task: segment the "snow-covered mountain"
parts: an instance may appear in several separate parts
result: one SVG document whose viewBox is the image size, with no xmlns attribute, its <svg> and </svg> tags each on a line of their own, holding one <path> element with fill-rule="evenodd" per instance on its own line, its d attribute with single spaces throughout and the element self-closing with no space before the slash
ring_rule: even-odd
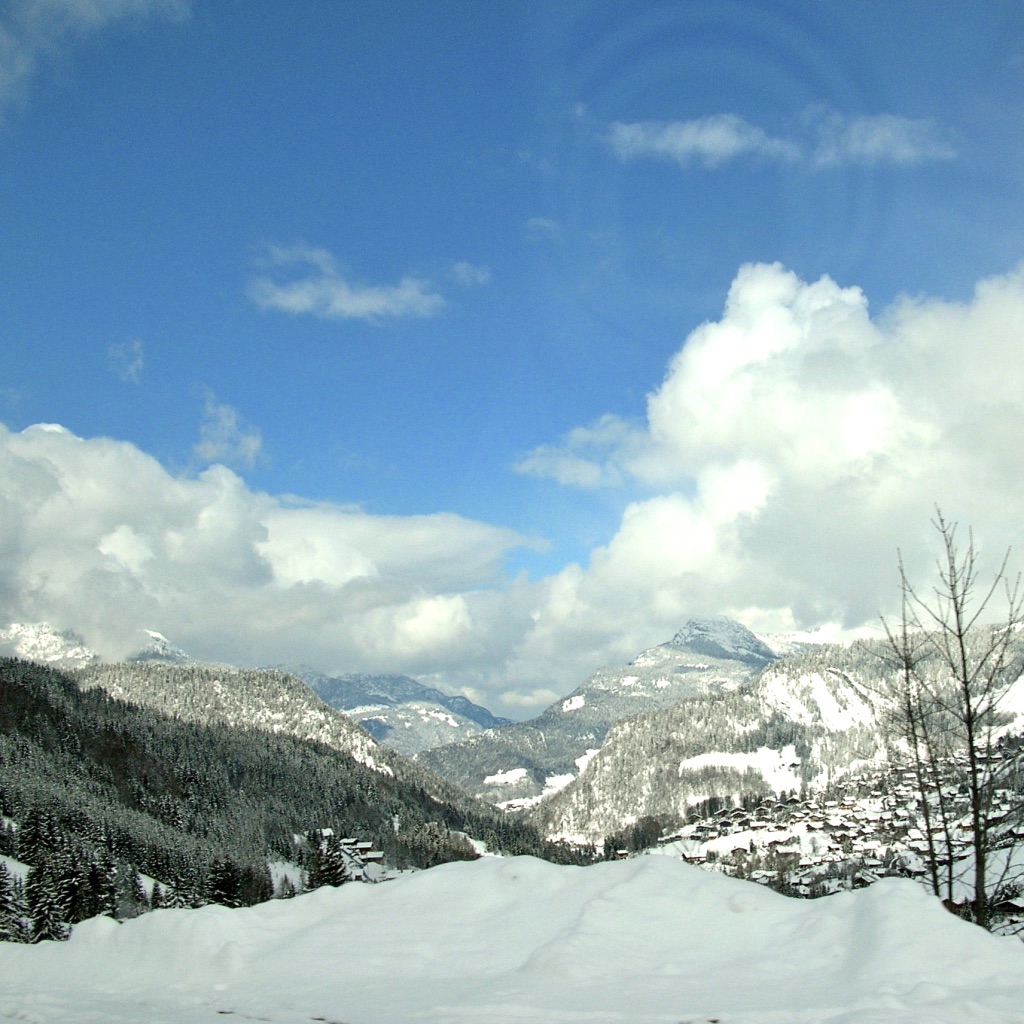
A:
<svg viewBox="0 0 1024 1024">
<path fill-rule="evenodd" d="M 145 646 L 126 660 L 133 662 L 155 662 L 167 664 L 186 665 L 198 664 L 198 662 L 182 649 L 172 643 L 161 633 L 148 629 L 144 631 L 149 639 Z"/>
<path fill-rule="evenodd" d="M 279 671 L 139 661 L 109 664 L 93 664 L 76 671 L 73 676 L 82 690 L 101 688 L 114 697 L 201 725 L 217 723 L 293 735 L 301 739 L 316 741 L 352 755 L 358 761 L 389 775 L 389 752 L 383 749 L 348 717 L 324 704 L 298 678 Z"/>
<path fill-rule="evenodd" d="M 729 662 L 741 662 L 758 670 L 777 658 L 777 653 L 760 638 L 738 622 L 721 616 L 712 618 L 690 619 L 665 647 L 675 648 Z"/>
<path fill-rule="evenodd" d="M 328 676 L 308 668 L 292 670 L 327 704 L 349 715 L 381 743 L 408 755 L 478 735 L 486 730 L 510 724 L 510 720 L 498 717 L 461 695 L 448 695 L 404 675 L 354 674 Z"/>
<path fill-rule="evenodd" d="M 867 889 L 818 900 L 793 900 L 748 882 L 702 871 L 667 857 L 644 857 L 581 868 L 560 867 L 531 858 L 484 858 L 469 864 L 450 864 L 402 876 L 383 885 L 345 885 L 242 909 L 159 910 L 122 924 L 101 916 L 77 925 L 71 941 L 26 947 L 0 942 L 0 1005 L 11 1020 L 181 1024 L 221 1020 L 348 1021 L 358 1024 L 435 1024 L 499 1022 L 585 1024 L 741 1021 L 747 1024 L 879 1024 L 1019 1023 L 1024 979 L 1024 945 L 959 920 L 912 880 L 887 879 Z"/>
<path fill-rule="evenodd" d="M 349 718 L 324 704 L 299 680 L 285 673 L 266 670 L 249 670 L 200 664 L 158 632 L 147 630 L 148 643 L 124 663 L 103 663 L 73 630 L 58 631 L 44 624 L 12 624 L 0 631 L 0 653 L 70 671 L 82 689 L 102 688 L 113 696 L 200 724 L 216 722 L 289 733 L 304 739 L 312 739 L 352 754 L 357 760 L 372 767 L 382 766 L 387 771 L 387 759 L 372 738 Z"/>
<path fill-rule="evenodd" d="M 511 723 L 509 719 L 500 718 L 462 695 L 449 695 L 404 675 L 352 674 L 329 676 L 308 667 L 295 669 L 279 666 L 274 670 L 300 678 L 324 703 L 361 725 L 376 741 L 409 756 L 428 748 L 456 742 Z M 100 655 L 86 646 L 82 637 L 72 630 L 57 630 L 45 623 L 13 623 L 0 629 L 0 654 L 71 670 L 102 663 Z M 223 674 L 244 671 L 226 664 L 199 661 L 158 631 L 145 629 L 138 650 L 124 660 L 127 664 L 209 667 Z"/>
<path fill-rule="evenodd" d="M 466 742 L 424 752 L 418 759 L 480 797 L 504 807 L 525 807 L 569 784 L 602 745 L 612 724 L 633 716 L 705 696 L 734 693 L 776 658 L 774 653 L 762 640 L 738 623 L 722 618 L 689 620 L 670 641 L 643 652 L 626 667 L 600 669 L 573 692 L 551 705 L 537 718 L 497 729 Z"/>
<path fill-rule="evenodd" d="M 69 669 L 82 667 L 99 661 L 99 655 L 87 647 L 82 637 L 72 630 L 57 630 L 46 623 L 12 623 L 0 629 L 0 655 L 8 656 Z"/>
<path fill-rule="evenodd" d="M 66 669 L 74 669 L 101 662 L 101 656 L 87 646 L 83 638 L 74 629 L 58 630 L 47 623 L 12 623 L 0 629 L 0 654 Z M 136 662 L 160 662 L 172 664 L 198 664 L 197 661 L 158 632 L 149 629 L 142 631 L 146 639 L 138 651 L 125 660 Z"/>
<path fill-rule="evenodd" d="M 714 691 L 615 724 L 580 776 L 538 804 L 530 818 L 547 835 L 596 842 L 649 816 L 669 825 L 680 821 L 699 804 L 717 798 L 730 802 L 808 789 L 817 791 L 859 768 L 886 760 L 893 740 L 886 724 L 892 710 L 885 695 L 893 669 L 885 641 L 860 640 L 848 645 L 808 645 L 795 654 L 769 663 L 743 687 L 731 693 Z M 1024 723 L 1024 709 L 1007 700 L 1002 711 Z"/>
<path fill-rule="evenodd" d="M 601 670 L 534 720 L 503 728 L 477 739 L 420 755 L 420 759 L 475 794 L 508 809 L 521 809 L 548 836 L 596 843 L 648 816 L 671 826 L 708 799 L 728 801 L 824 787 L 842 775 L 889 756 L 887 684 L 892 668 L 885 640 L 861 640 L 849 645 L 817 644 L 785 637 L 757 637 L 740 625 L 720 618 L 691 620 L 668 642 L 644 652 L 625 668 Z M 1017 714 L 1016 704 L 1008 700 L 1003 712 Z M 1017 718 L 1024 721 L 1024 699 Z"/>
</svg>

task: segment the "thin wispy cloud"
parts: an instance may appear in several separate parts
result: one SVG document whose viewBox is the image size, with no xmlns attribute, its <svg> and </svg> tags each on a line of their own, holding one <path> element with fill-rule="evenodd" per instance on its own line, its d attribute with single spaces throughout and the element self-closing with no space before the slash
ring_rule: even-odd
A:
<svg viewBox="0 0 1024 1024">
<path fill-rule="evenodd" d="M 116 376 L 124 382 L 136 384 L 140 382 L 144 364 L 144 354 L 142 341 L 137 340 L 113 344 L 108 349 L 108 359 L 112 370 Z"/>
<path fill-rule="evenodd" d="M 468 287 L 488 284 L 492 279 L 492 273 L 489 267 L 470 263 L 465 261 L 461 261 L 454 264 L 452 273 L 456 281 L 461 285 Z"/>
<path fill-rule="evenodd" d="M 563 230 L 561 224 L 553 219 L 539 216 L 529 217 L 525 224 L 525 230 L 528 238 L 535 241 L 544 240 L 553 241 L 562 238 Z"/>
<path fill-rule="evenodd" d="M 708 168 L 713 168 L 744 155 L 752 155 L 774 160 L 790 161 L 799 158 L 799 149 L 788 141 L 770 136 L 766 132 L 735 114 L 717 114 L 693 120 L 676 122 L 613 123 L 607 140 L 622 160 L 645 157 L 666 158 L 685 166 L 697 162 Z"/>
<path fill-rule="evenodd" d="M 218 402 L 213 392 L 207 389 L 204 393 L 203 419 L 200 426 L 200 439 L 193 449 L 196 457 L 206 463 L 221 463 L 251 468 L 259 458 L 262 450 L 262 437 L 258 429 L 246 423 L 240 413 L 233 406 Z"/>
<path fill-rule="evenodd" d="M 538 446 L 515 463 L 514 470 L 524 474 L 555 479 L 561 484 L 585 489 L 620 485 L 628 472 L 615 453 L 625 453 L 635 432 L 634 427 L 615 416 L 606 414 L 593 425 L 573 428 L 560 444 Z"/>
<path fill-rule="evenodd" d="M 183 20 L 191 14 L 192 0 L 10 0 L 0 15 L 0 114 L 14 102 L 24 99 L 31 81 L 47 61 L 77 45 L 83 38 L 121 22 L 156 17 Z"/>
<path fill-rule="evenodd" d="M 916 119 L 887 114 L 848 118 L 832 111 L 815 108 L 805 116 L 805 120 L 819 137 L 811 156 L 812 163 L 819 168 L 851 163 L 868 164 L 913 165 L 928 162 L 950 160 L 958 155 L 948 135 L 932 119 Z"/>
<path fill-rule="evenodd" d="M 956 158 L 957 152 L 949 133 L 931 119 L 916 119 L 888 113 L 851 117 L 817 105 L 802 113 L 799 131 L 788 137 L 772 135 L 737 114 L 723 113 L 686 121 L 613 123 L 605 139 L 620 160 L 668 159 L 686 168 L 695 164 L 712 169 L 745 157 L 776 163 L 801 164 L 820 169 L 854 164 L 907 166 Z"/>
<path fill-rule="evenodd" d="M 275 280 L 269 276 L 256 277 L 250 281 L 248 291 L 251 300 L 261 308 L 299 315 L 312 315 L 323 319 L 375 321 L 404 318 L 427 318 L 437 315 L 445 306 L 445 300 L 427 280 L 409 274 L 393 285 L 373 285 L 350 281 L 341 272 L 332 255 L 326 249 L 296 246 L 270 249 L 272 263 L 277 269 L 296 268 L 303 272 L 299 277 L 286 281 Z"/>
</svg>

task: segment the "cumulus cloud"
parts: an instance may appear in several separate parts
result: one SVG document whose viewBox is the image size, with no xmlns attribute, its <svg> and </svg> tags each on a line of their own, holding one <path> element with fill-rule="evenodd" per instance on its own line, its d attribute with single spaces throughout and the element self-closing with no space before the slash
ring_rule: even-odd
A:
<svg viewBox="0 0 1024 1024">
<path fill-rule="evenodd" d="M 494 581 L 509 549 L 528 542 L 515 532 L 448 514 L 376 518 L 356 508 L 278 498 L 249 490 L 242 479 L 223 465 L 213 465 L 197 476 L 175 476 L 132 445 L 103 438 L 83 439 L 59 427 L 34 426 L 15 434 L 0 426 L 0 620 L 41 621 L 78 629 L 109 657 L 122 656 L 142 644 L 141 629 L 157 628 L 200 657 L 224 658 L 244 664 L 313 663 L 328 670 L 445 671 L 446 677 L 474 667 L 482 652 L 500 662 L 495 639 L 475 639 L 474 629 L 494 630 L 501 616 L 493 606 L 493 593 L 478 600 L 475 592 Z"/>
<path fill-rule="evenodd" d="M 0 18 L 0 113 L 12 102 L 24 98 L 27 87 L 45 61 L 71 48 L 87 36 L 121 22 L 155 16 L 181 20 L 190 16 L 192 0 L 10 0 Z"/>
<path fill-rule="evenodd" d="M 673 160 L 685 168 L 695 163 L 710 169 L 746 156 L 782 163 L 801 163 L 819 169 L 848 165 L 911 165 L 954 158 L 957 154 L 949 133 L 931 119 L 918 119 L 887 113 L 849 117 L 821 105 L 808 108 L 799 119 L 801 131 L 789 139 L 772 135 L 738 115 L 727 112 L 685 121 L 613 123 L 605 138 L 621 161 L 649 158 Z"/>
<path fill-rule="evenodd" d="M 393 285 L 371 285 L 351 282 L 343 276 L 332 255 L 326 249 L 297 246 L 270 249 L 271 262 L 277 268 L 298 268 L 301 273 L 296 279 L 285 281 L 274 280 L 267 276 L 257 277 L 249 282 L 249 296 L 260 308 L 295 314 L 309 314 L 325 319 L 353 319 L 374 322 L 387 319 L 408 318 L 427 318 L 437 315 L 445 306 L 445 299 L 424 279 L 408 275 Z M 462 263 L 466 275 L 480 269 Z"/>
<path fill-rule="evenodd" d="M 640 426 L 604 419 L 524 458 L 521 467 L 567 482 L 565 468 L 586 459 L 592 480 L 623 478 L 656 495 L 631 501 L 614 536 L 582 567 L 570 567 L 549 583 L 549 599 L 529 642 L 552 649 L 559 634 L 601 624 L 638 637 L 654 621 L 666 632 L 687 613 L 731 613 L 760 628 L 805 629 L 828 623 L 851 630 L 874 622 L 895 596 L 894 551 L 903 546 L 910 570 L 927 575 L 933 563 L 925 542 L 934 505 L 973 527 L 995 554 L 1013 542 L 1024 513 L 1024 455 L 1016 437 L 1024 417 L 1024 357 L 1019 342 L 1024 326 L 1024 269 L 979 283 L 970 303 L 903 299 L 874 319 L 863 292 L 825 278 L 807 283 L 777 264 L 742 267 L 731 287 L 722 318 L 693 330 L 670 364 L 664 381 L 648 398 L 646 423 Z"/>
<path fill-rule="evenodd" d="M 806 282 L 781 265 L 741 267 L 719 316 L 689 332 L 648 399 L 644 420 L 632 423 L 609 413 L 524 457 L 519 468 L 572 487 L 608 486 L 623 512 L 611 534 L 584 559 L 541 579 L 502 578 L 507 552 L 530 541 L 507 529 L 445 513 L 383 518 L 356 508 L 255 493 L 231 470 L 217 463 L 194 477 L 176 476 L 131 445 L 38 426 L 15 434 L 0 428 L 0 620 L 43 620 L 78 629 L 107 654 L 131 651 L 142 628 L 158 629 L 198 656 L 253 664 L 306 662 L 328 671 L 400 671 L 467 692 L 500 712 L 522 716 L 568 692 L 601 665 L 620 664 L 669 637 L 689 615 L 728 613 L 759 630 L 859 631 L 898 604 L 896 550 L 901 547 L 911 577 L 928 585 L 935 553 L 930 521 L 937 503 L 949 518 L 973 527 L 983 558 L 996 562 L 1024 522 L 1024 388 L 1024 268 L 980 282 L 968 302 L 908 297 L 873 313 L 862 290 L 824 278 Z"/>
<path fill-rule="evenodd" d="M 207 389 L 204 393 L 203 419 L 200 426 L 200 439 L 194 448 L 195 455 L 202 461 L 208 463 L 220 462 L 252 468 L 259 457 L 262 449 L 262 438 L 258 429 L 245 423 L 241 415 L 234 407 L 217 401 L 215 395 Z"/>
</svg>

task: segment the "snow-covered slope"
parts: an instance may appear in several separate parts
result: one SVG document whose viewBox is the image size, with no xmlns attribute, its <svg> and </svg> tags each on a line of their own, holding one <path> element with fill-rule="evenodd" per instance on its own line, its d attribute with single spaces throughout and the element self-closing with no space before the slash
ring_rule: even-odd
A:
<svg viewBox="0 0 1024 1024">
<path fill-rule="evenodd" d="M 551 705 L 534 720 L 500 728 L 474 740 L 427 752 L 419 759 L 483 799 L 509 806 L 525 806 L 565 785 L 580 773 L 580 760 L 601 747 L 611 725 L 627 718 L 712 694 L 732 694 L 775 659 L 773 651 L 741 624 L 722 618 L 690 620 L 670 641 L 643 652 L 627 666 L 601 669 L 570 694 Z M 519 770 L 514 783 L 492 784 L 485 780 Z"/>
<path fill-rule="evenodd" d="M 349 885 L 245 909 L 161 910 L 121 925 L 103 917 L 77 926 L 70 942 L 22 946 L 0 943 L 0 1014 L 12 1020 L 85 1024 L 188 1024 L 256 1020 L 295 1024 L 312 1020 L 369 1024 L 670 1024 L 718 1021 L 741 1024 L 1019 1024 L 1024 986 L 1024 944 L 991 935 L 954 917 L 913 882 L 889 879 L 862 891 L 811 901 L 791 900 L 755 885 L 711 874 L 662 856 L 577 868 L 560 867 L 525 857 L 440 866 L 377 886 Z"/>
<path fill-rule="evenodd" d="M 77 668 L 100 661 L 99 655 L 87 647 L 82 637 L 71 630 L 57 630 L 45 623 L 12 623 L 0 630 L 0 655 L 15 657 L 30 661 L 52 665 L 58 668 Z"/>
<path fill-rule="evenodd" d="M 350 716 L 381 743 L 408 755 L 479 735 L 486 730 L 509 724 L 509 720 L 494 716 L 489 710 L 472 702 L 462 695 L 449 695 L 404 675 L 354 674 L 331 676 L 304 667 L 293 671 L 326 703 Z"/>
<path fill-rule="evenodd" d="M 148 629 L 144 631 L 148 638 L 146 645 L 127 660 L 134 662 L 156 662 L 168 664 L 190 665 L 199 663 L 182 649 L 174 644 L 161 633 Z"/>
<path fill-rule="evenodd" d="M 380 743 L 411 756 L 424 750 L 439 747 L 481 734 L 484 730 L 474 722 L 452 712 L 443 706 L 432 702 L 408 701 L 396 705 L 368 706 L 355 709 L 348 713 Z"/>
<path fill-rule="evenodd" d="M 365 765 L 391 774 L 387 753 L 364 731 L 344 715 L 325 705 L 301 681 L 288 674 L 269 670 L 248 670 L 198 665 L 181 665 L 160 661 L 91 665 L 73 674 L 81 689 L 101 688 L 117 698 L 203 725 L 213 723 L 285 733 L 307 740 L 314 740 L 349 754 Z"/>
<path fill-rule="evenodd" d="M 759 797 L 821 786 L 861 764 L 881 758 L 886 749 L 882 677 L 887 669 L 877 642 L 861 641 L 851 646 L 806 645 L 796 654 L 767 663 L 760 673 L 735 692 L 708 692 L 690 700 L 621 721 L 610 729 L 600 750 L 576 780 L 532 809 L 533 820 L 547 835 L 596 842 L 631 825 L 646 815 L 671 824 L 682 820 L 694 805 L 711 798 Z"/>
</svg>

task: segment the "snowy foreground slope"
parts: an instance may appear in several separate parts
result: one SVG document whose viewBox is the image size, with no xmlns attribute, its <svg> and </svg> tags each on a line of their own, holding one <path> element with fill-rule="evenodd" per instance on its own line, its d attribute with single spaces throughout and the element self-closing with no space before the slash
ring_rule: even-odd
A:
<svg viewBox="0 0 1024 1024">
<path fill-rule="evenodd" d="M 561 867 L 526 857 L 446 865 L 375 886 L 352 884 L 244 909 L 161 910 L 121 925 L 107 918 L 83 923 L 67 944 L 0 945 L 0 1020 L 47 1022 L 193 1022 L 243 1020 L 361 1024 L 697 1024 L 714 1020 L 736 1024 L 999 1022 L 1024 1021 L 1024 943 L 994 936 L 956 919 L 912 882 L 885 880 L 865 890 L 812 901 L 789 900 L 759 886 L 706 872 L 663 857 L 646 857 L 583 868 Z"/>
</svg>

